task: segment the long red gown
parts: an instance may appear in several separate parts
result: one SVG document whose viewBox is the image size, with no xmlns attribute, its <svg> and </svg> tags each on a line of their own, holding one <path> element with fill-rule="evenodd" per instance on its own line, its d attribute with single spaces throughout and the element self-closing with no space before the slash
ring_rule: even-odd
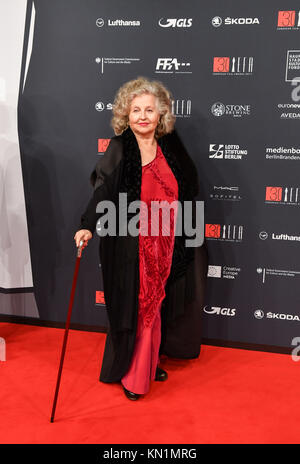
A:
<svg viewBox="0 0 300 464">
<path fill-rule="evenodd" d="M 121 382 L 127 390 L 139 394 L 144 394 L 148 392 L 150 387 L 150 381 L 154 380 L 157 367 L 159 363 L 159 350 L 161 339 L 161 305 L 165 295 L 165 285 L 170 272 L 172 260 L 177 212 L 178 188 L 177 181 L 164 156 L 158 143 L 156 157 L 149 163 L 142 167 L 141 200 L 147 204 L 148 215 L 141 202 L 140 217 L 139 239 L 140 281 L 137 330 L 135 344 L 132 359 L 128 370 L 122 378 Z M 160 207 L 159 216 L 154 213 L 151 220 L 151 204 L 152 200 L 174 202 L 174 208 L 168 208 L 171 216 L 166 215 L 166 221 L 162 224 L 162 212 Z M 156 235 L 151 234 L 151 225 L 157 229 Z"/>
</svg>

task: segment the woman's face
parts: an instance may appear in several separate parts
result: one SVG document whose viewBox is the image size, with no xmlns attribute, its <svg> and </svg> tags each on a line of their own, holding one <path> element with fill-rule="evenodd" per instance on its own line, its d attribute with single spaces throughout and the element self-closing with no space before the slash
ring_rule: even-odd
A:
<svg viewBox="0 0 300 464">
<path fill-rule="evenodd" d="M 156 106 L 156 97 L 151 94 L 142 94 L 144 95 L 137 96 L 133 99 L 130 106 L 129 117 L 129 125 L 134 133 L 141 136 L 146 136 L 154 135 L 155 130 L 159 121 L 160 115 Z"/>
</svg>

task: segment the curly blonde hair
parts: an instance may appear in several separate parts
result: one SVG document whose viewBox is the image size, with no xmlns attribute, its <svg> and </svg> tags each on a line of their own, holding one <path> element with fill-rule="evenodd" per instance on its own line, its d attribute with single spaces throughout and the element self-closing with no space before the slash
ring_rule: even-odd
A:
<svg viewBox="0 0 300 464">
<path fill-rule="evenodd" d="M 120 135 L 123 131 L 127 129 L 128 125 L 130 106 L 133 99 L 137 96 L 145 94 L 151 94 L 156 97 L 157 107 L 160 114 L 160 119 L 155 131 L 155 137 L 158 138 L 172 131 L 174 127 L 176 118 L 171 109 L 172 95 L 160 81 L 151 81 L 144 77 L 140 76 L 137 79 L 131 80 L 122 85 L 117 92 L 113 104 L 113 117 L 111 121 L 111 125 L 116 135 Z"/>
</svg>

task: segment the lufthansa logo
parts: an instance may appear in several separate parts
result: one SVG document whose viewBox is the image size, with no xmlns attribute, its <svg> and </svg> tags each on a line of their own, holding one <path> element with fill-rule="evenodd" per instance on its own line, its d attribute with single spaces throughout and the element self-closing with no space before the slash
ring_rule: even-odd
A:
<svg viewBox="0 0 300 464">
<path fill-rule="evenodd" d="M 102 18 L 98 18 L 96 21 L 96 22 L 97 27 L 103 27 L 104 23 L 104 20 Z"/>
<path fill-rule="evenodd" d="M 259 233 L 259 238 L 262 240 L 266 240 L 268 236 L 268 233 L 264 231 L 263 231 Z"/>
</svg>

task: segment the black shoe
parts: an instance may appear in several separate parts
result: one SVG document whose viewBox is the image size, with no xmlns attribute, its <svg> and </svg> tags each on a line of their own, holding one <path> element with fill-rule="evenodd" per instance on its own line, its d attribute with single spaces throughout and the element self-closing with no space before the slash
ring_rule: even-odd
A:
<svg viewBox="0 0 300 464">
<path fill-rule="evenodd" d="M 168 376 L 167 372 L 162 369 L 158 367 L 157 367 L 156 371 L 155 380 L 158 381 L 163 381 L 167 380 Z"/>
<path fill-rule="evenodd" d="M 123 386 L 123 389 L 125 394 L 127 398 L 131 400 L 135 400 L 139 399 L 140 395 L 141 394 L 137 394 L 132 392 L 128 390 Z"/>
</svg>

